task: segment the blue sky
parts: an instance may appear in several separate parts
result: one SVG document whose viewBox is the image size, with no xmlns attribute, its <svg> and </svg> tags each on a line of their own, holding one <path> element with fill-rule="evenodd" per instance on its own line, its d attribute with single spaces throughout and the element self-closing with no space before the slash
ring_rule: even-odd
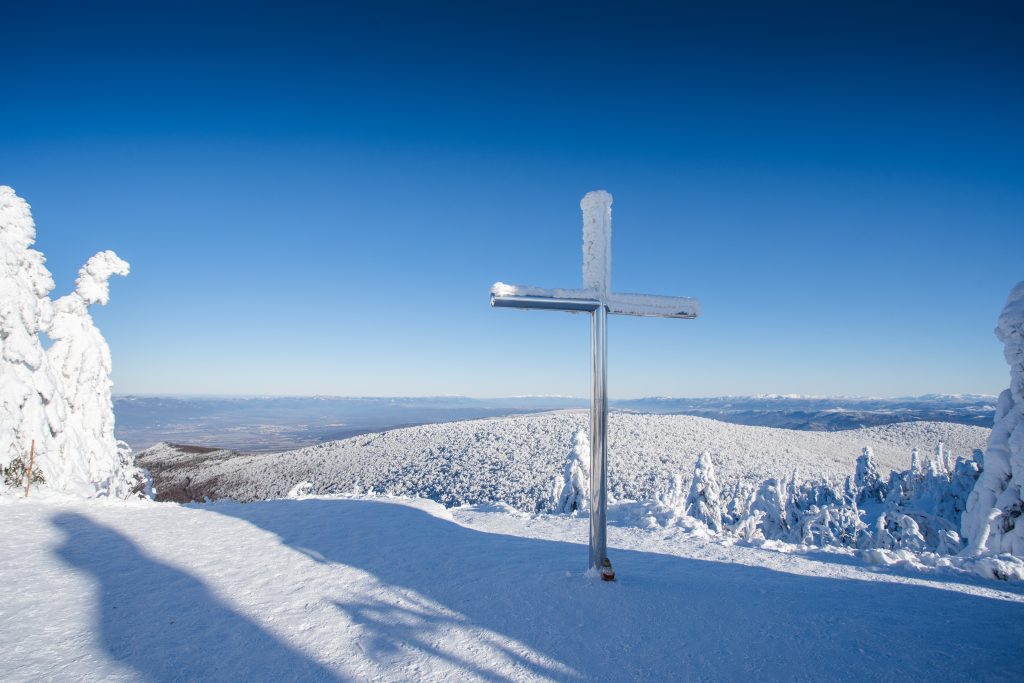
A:
<svg viewBox="0 0 1024 683">
<path fill-rule="evenodd" d="M 90 254 L 112 247 L 134 267 L 129 279 L 113 283 L 111 305 L 94 313 L 112 348 L 118 393 L 405 395 L 588 394 L 589 326 L 585 316 L 490 310 L 486 292 L 493 281 L 571 288 L 580 283 L 580 196 L 599 187 L 614 193 L 613 286 L 616 290 L 696 296 L 705 312 L 697 321 L 614 318 L 609 322 L 609 391 L 615 397 L 783 393 L 902 395 L 935 392 L 999 392 L 1009 376 L 991 328 L 1011 286 L 1024 277 L 1024 15 L 1014 3 L 710 3 L 666 9 L 667 3 L 445 3 L 266 3 L 36 3 L 5 7 L 3 103 L 0 109 L 0 183 L 10 184 L 33 205 L 43 250 L 62 294 Z"/>
</svg>

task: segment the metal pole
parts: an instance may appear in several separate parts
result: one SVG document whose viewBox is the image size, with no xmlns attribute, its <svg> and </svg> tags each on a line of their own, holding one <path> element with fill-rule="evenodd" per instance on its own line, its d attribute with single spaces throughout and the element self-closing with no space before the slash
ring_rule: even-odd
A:
<svg viewBox="0 0 1024 683">
<path fill-rule="evenodd" d="M 607 449 L 607 405 L 606 336 L 607 308 L 602 304 L 592 313 L 592 401 L 591 424 L 591 470 L 590 493 L 590 568 L 601 573 L 602 579 L 613 580 L 614 575 L 607 557 L 606 531 L 607 503 L 607 475 L 606 471 Z"/>
</svg>

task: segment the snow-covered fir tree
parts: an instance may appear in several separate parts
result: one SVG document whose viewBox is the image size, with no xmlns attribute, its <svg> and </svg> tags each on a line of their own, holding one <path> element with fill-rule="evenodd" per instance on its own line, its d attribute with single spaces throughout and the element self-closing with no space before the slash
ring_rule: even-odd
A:
<svg viewBox="0 0 1024 683">
<path fill-rule="evenodd" d="M 1004 356 L 1010 368 L 1010 386 L 999 395 L 993 427 L 984 457 L 984 468 L 969 496 L 962 520 L 962 534 L 968 541 L 967 553 L 974 555 L 1008 553 L 1024 558 L 1024 432 L 1024 282 L 1020 282 L 1011 291 L 997 322 L 995 334 L 1004 345 Z"/>
<path fill-rule="evenodd" d="M 935 457 L 934 458 L 940 471 L 944 473 L 949 473 L 951 469 L 947 454 L 945 448 L 945 444 L 940 440 L 935 447 L 934 452 Z"/>
<path fill-rule="evenodd" d="M 686 509 L 688 515 L 702 522 L 712 531 L 722 531 L 722 515 L 723 507 L 721 499 L 721 487 L 715 476 L 714 466 L 710 454 L 705 451 L 700 454 L 695 464 L 694 472 L 686 502 Z"/>
<path fill-rule="evenodd" d="M 763 481 L 747 514 L 759 516 L 760 528 L 764 537 L 768 539 L 789 539 L 791 530 L 790 521 L 787 516 L 788 505 L 788 488 L 782 480 L 774 478 Z"/>
<path fill-rule="evenodd" d="M 60 487 L 72 476 L 61 437 L 66 411 L 58 378 L 52 372 L 38 334 L 50 324 L 52 309 L 48 294 L 55 285 L 42 254 L 31 247 L 35 240 L 36 230 L 29 205 L 8 186 L 0 186 L 0 469 L 19 457 L 27 467 L 34 441 L 35 463 L 52 486 Z"/>
<path fill-rule="evenodd" d="M 87 312 L 89 303 L 107 303 L 109 275 L 127 272 L 127 265 L 109 251 L 92 258 L 80 272 L 75 292 L 54 304 L 48 296 L 54 285 L 42 254 L 31 248 L 37 234 L 28 204 L 9 187 L 0 186 L 0 467 L 19 457 L 27 461 L 35 441 L 35 463 L 49 488 L 84 496 L 104 495 L 127 496 L 135 484 L 144 485 L 143 476 L 133 467 L 130 449 L 114 441 L 109 349 Z M 46 332 L 55 343 L 45 352 L 39 334 Z"/>
<path fill-rule="evenodd" d="M 587 511 L 589 507 L 590 444 L 588 435 L 585 430 L 580 430 L 574 435 L 569 453 L 563 471 L 562 486 L 556 505 L 556 512 L 564 514 Z"/>
<path fill-rule="evenodd" d="M 863 447 L 861 456 L 858 457 L 856 465 L 855 482 L 858 491 L 857 502 L 862 505 L 866 502 L 881 502 L 884 498 L 885 488 L 874 459 L 873 450 L 869 447 Z"/>
<path fill-rule="evenodd" d="M 114 416 L 111 395 L 111 379 L 112 363 L 109 347 L 90 315 L 88 307 L 95 304 L 106 305 L 109 300 L 109 278 L 114 275 L 127 276 L 130 266 L 112 251 L 104 251 L 95 255 L 80 269 L 75 290 L 54 302 L 54 314 L 47 333 L 54 342 L 48 352 L 51 366 L 60 377 L 68 407 L 67 425 L 69 438 L 77 439 L 73 448 L 85 465 L 87 481 L 93 485 L 97 494 L 123 498 L 128 496 L 138 480 L 138 473 L 131 462 L 130 452 L 118 447 L 114 434 Z"/>
</svg>

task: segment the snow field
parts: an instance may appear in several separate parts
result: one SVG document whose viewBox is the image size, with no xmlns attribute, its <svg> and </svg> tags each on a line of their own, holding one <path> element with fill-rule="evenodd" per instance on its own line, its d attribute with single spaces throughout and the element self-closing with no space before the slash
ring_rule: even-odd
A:
<svg viewBox="0 0 1024 683">
<path fill-rule="evenodd" d="M 552 413 L 429 425 L 365 435 L 278 454 L 227 458 L 176 473 L 212 497 L 248 501 L 283 497 L 298 483 L 310 482 L 313 494 L 368 492 L 424 496 L 448 506 L 502 502 L 526 513 L 555 507 L 562 484 L 562 473 L 576 433 L 589 427 L 587 411 L 560 411 Z M 946 423 L 904 423 L 840 432 L 807 432 L 736 425 L 692 416 L 612 413 L 609 420 L 609 488 L 616 499 L 651 500 L 666 492 L 674 475 L 689 480 L 698 454 L 706 449 L 713 459 L 719 481 L 725 486 L 738 480 L 755 485 L 768 478 L 789 476 L 797 468 L 802 479 L 829 477 L 841 480 L 854 472 L 856 459 L 864 446 L 871 446 L 881 473 L 908 468 L 913 447 L 928 454 L 941 439 L 951 454 L 969 456 L 974 449 L 984 446 L 989 429 Z M 175 457 L 173 448 L 159 445 L 140 454 L 141 466 Z"/>
<path fill-rule="evenodd" d="M 142 501 L 86 501 L 52 496 L 31 500 L 0 497 L 0 576 L 8 590 L 0 608 L 0 670 L 7 681 L 178 680 L 707 680 L 925 680 L 940 672 L 945 680 L 1013 680 L 1019 672 L 1008 645 L 1024 638 L 1024 588 L 943 575 L 920 577 L 862 565 L 851 553 L 795 552 L 743 546 L 677 527 L 655 531 L 612 525 L 608 541 L 620 580 L 608 585 L 584 577 L 586 518 L 525 514 L 506 508 L 445 508 L 425 500 L 352 496 L 190 506 Z M 998 639 L 980 624 L 1000 624 Z"/>
</svg>

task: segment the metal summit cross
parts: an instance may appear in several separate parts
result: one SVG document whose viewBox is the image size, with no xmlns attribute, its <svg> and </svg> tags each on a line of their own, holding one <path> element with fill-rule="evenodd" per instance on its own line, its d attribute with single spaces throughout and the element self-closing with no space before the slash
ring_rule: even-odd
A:
<svg viewBox="0 0 1024 683">
<path fill-rule="evenodd" d="M 652 295 L 611 293 L 610 287 L 611 255 L 611 214 L 612 196 L 607 192 L 600 190 L 587 193 L 580 202 L 583 215 L 583 289 L 545 289 L 495 283 L 491 289 L 491 306 L 499 307 L 564 311 L 574 313 L 590 313 L 592 317 L 592 375 L 589 567 L 605 580 L 613 580 L 615 575 L 607 555 L 606 535 L 607 513 L 607 419 L 606 322 L 608 313 L 640 316 L 691 319 L 698 315 L 699 305 L 695 299 Z"/>
</svg>

